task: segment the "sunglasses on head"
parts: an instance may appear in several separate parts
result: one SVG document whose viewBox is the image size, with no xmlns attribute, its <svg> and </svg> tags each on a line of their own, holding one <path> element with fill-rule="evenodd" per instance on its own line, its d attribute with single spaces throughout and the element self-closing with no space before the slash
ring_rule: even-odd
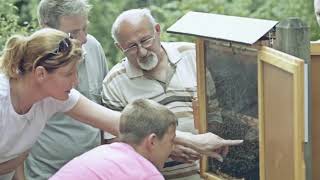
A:
<svg viewBox="0 0 320 180">
<path fill-rule="evenodd" d="M 71 42 L 69 38 L 64 38 L 64 39 L 60 41 L 58 47 L 53 51 L 47 54 L 44 59 L 49 59 L 54 56 L 60 54 L 58 53 L 63 53 L 69 51 L 71 47 Z"/>
<path fill-rule="evenodd" d="M 64 53 L 70 51 L 71 47 L 71 42 L 69 38 L 69 37 L 62 39 L 59 43 L 58 47 L 56 49 L 49 53 L 45 55 L 40 59 L 37 61 L 40 63 L 46 61 L 44 60 L 49 60 L 51 58 L 60 54 L 60 53 Z M 58 63 L 61 64 L 61 63 L 62 62 Z"/>
</svg>

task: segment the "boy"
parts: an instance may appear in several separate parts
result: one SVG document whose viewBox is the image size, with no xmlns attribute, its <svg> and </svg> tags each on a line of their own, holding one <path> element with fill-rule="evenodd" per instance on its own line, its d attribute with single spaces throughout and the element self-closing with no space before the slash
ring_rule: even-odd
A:
<svg viewBox="0 0 320 180">
<path fill-rule="evenodd" d="M 164 106 L 150 100 L 142 99 L 138 99 L 127 105 L 122 112 L 120 119 L 120 141 L 112 144 L 100 146 L 72 160 L 59 170 L 50 180 L 72 179 L 83 180 L 88 179 L 93 180 L 98 179 L 102 179 L 106 180 L 111 179 L 125 180 L 129 179 L 142 180 L 150 179 L 155 180 L 165 180 L 159 171 L 163 166 L 173 148 L 177 119 L 173 113 Z"/>
</svg>

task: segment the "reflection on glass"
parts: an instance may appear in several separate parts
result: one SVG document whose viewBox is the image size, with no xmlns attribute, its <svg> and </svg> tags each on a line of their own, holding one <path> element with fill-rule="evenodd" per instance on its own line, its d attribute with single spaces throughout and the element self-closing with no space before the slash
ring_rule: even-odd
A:
<svg viewBox="0 0 320 180">
<path fill-rule="evenodd" d="M 229 152 L 222 162 L 209 158 L 208 162 L 209 172 L 215 174 L 223 179 L 234 179 L 259 180 L 259 153 L 258 120 L 258 98 L 257 94 L 258 89 L 257 82 L 257 50 L 245 48 L 242 46 L 233 46 L 217 45 L 213 42 L 206 41 L 205 46 L 206 76 L 207 94 L 208 131 L 216 134 L 226 139 L 244 139 L 243 145 L 230 147 Z"/>
</svg>

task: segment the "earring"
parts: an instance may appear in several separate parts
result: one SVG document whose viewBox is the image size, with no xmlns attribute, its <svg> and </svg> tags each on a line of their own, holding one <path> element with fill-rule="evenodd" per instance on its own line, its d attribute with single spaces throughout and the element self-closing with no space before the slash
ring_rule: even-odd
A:
<svg viewBox="0 0 320 180">
<path fill-rule="evenodd" d="M 21 72 L 18 67 L 15 72 L 16 72 L 16 74 L 20 75 L 21 73 Z"/>
</svg>

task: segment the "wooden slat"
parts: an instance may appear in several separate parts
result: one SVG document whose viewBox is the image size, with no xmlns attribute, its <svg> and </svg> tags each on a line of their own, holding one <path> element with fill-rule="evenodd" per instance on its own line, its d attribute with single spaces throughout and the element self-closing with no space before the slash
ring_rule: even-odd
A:
<svg viewBox="0 0 320 180">
<path fill-rule="evenodd" d="M 259 52 L 258 61 L 259 75 L 259 101 L 260 145 L 260 180 L 281 180 L 285 179 L 296 180 L 301 180 L 305 179 L 305 170 L 303 146 L 304 138 L 304 121 L 303 114 L 304 110 L 303 70 L 303 60 L 282 53 L 271 48 L 263 47 Z"/>
<path fill-rule="evenodd" d="M 197 71 L 197 93 L 199 105 L 199 110 L 198 108 L 199 114 L 199 121 L 198 125 L 199 129 L 199 133 L 203 133 L 207 132 L 207 119 L 206 98 L 206 84 L 205 67 L 204 50 L 205 52 L 204 44 L 204 40 L 200 38 L 199 37 L 196 41 L 196 50 L 197 54 L 196 55 L 197 61 L 196 65 Z M 207 165 L 208 161 L 206 157 L 202 157 L 200 163 L 200 175 L 203 177 L 208 168 Z"/>
<path fill-rule="evenodd" d="M 320 163 L 320 42 L 312 42 L 310 47 L 311 51 L 311 84 L 312 90 L 311 88 L 312 114 L 312 127 L 311 125 L 312 131 L 312 174 L 313 180 L 319 180 L 320 178 L 320 169 L 319 171 Z"/>
</svg>

